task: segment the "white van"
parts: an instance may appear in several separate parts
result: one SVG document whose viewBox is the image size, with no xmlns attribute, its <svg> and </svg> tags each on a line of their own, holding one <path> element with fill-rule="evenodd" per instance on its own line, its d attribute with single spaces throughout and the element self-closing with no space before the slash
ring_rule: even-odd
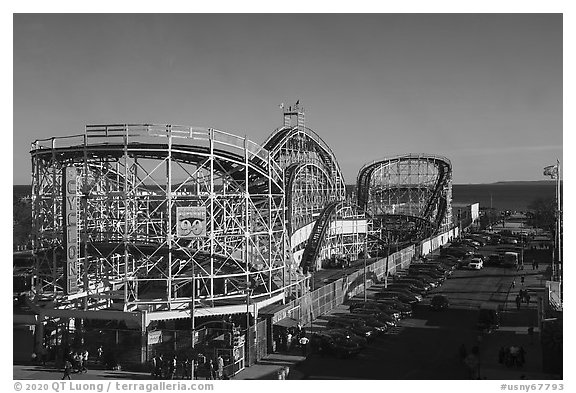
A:
<svg viewBox="0 0 576 393">
<path fill-rule="evenodd" d="M 519 262 L 519 258 L 518 253 L 514 252 L 505 252 L 503 261 L 502 266 L 507 267 L 517 267 Z"/>
</svg>

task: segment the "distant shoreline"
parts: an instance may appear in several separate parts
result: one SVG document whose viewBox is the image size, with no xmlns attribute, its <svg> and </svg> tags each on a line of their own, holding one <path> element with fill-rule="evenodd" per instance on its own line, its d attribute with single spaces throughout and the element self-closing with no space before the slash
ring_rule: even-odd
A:
<svg viewBox="0 0 576 393">
<path fill-rule="evenodd" d="M 452 191 L 452 201 L 456 203 L 479 203 L 481 207 L 487 208 L 492 207 L 498 210 L 526 211 L 531 203 L 535 200 L 541 198 L 555 198 L 555 181 L 540 180 L 542 181 L 517 181 L 477 184 L 453 184 Z M 31 185 L 13 185 L 13 195 L 15 199 L 31 194 Z M 349 197 L 355 191 L 355 185 L 346 185 L 346 192 Z"/>
</svg>

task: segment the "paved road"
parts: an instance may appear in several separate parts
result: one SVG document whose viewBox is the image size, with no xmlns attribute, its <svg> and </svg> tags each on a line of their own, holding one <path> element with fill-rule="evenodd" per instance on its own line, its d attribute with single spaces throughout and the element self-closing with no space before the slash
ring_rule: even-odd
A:
<svg viewBox="0 0 576 393">
<path fill-rule="evenodd" d="M 449 298 L 451 306 L 456 307 L 469 307 L 476 308 L 484 303 L 501 304 L 503 307 L 511 288 L 511 284 L 518 274 L 515 269 L 496 267 L 486 267 L 481 270 L 459 270 L 455 271 L 451 278 L 445 281 L 443 285 L 432 292 L 433 294 L 440 293 L 445 295 Z"/>
<path fill-rule="evenodd" d="M 435 312 L 430 309 L 427 300 L 415 307 L 413 318 L 403 320 L 393 332 L 377 339 L 356 357 L 349 359 L 341 359 L 311 355 L 297 366 L 298 371 L 310 379 L 391 379 L 396 380 L 415 379 L 448 380 L 469 379 L 468 371 L 458 358 L 458 349 L 463 344 L 469 349 L 475 345 L 480 345 L 481 378 L 494 379 L 519 379 L 523 376 L 530 378 L 550 378 L 541 374 L 541 358 L 537 344 L 531 344 L 526 330 L 536 319 L 536 305 L 516 311 L 514 302 L 504 316 L 502 329 L 489 335 L 481 335 L 476 326 L 479 305 L 485 303 L 505 304 L 507 297 L 513 298 L 520 287 L 518 276 L 523 273 L 515 270 L 497 267 L 488 267 L 479 271 L 459 270 L 433 293 L 443 293 L 450 299 L 451 307 L 441 312 Z M 527 360 L 523 369 L 511 370 L 498 363 L 498 351 L 502 345 L 522 345 L 527 347 Z M 542 278 L 543 265 L 540 271 L 525 271 L 529 275 L 526 284 L 534 288 Z M 314 328 L 321 328 L 323 324 L 321 319 L 314 324 Z M 340 306 L 333 312 L 342 312 L 346 306 Z M 516 287 L 511 289 L 511 283 L 516 278 Z M 367 292 L 372 294 L 380 285 Z"/>
</svg>

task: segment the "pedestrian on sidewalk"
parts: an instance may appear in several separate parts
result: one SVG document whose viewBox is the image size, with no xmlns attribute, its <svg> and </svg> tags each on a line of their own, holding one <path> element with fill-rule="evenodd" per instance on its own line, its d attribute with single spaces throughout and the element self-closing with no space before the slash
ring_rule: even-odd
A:
<svg viewBox="0 0 576 393">
<path fill-rule="evenodd" d="M 534 262 L 536 263 L 535 267 L 536 265 L 536 270 L 540 269 L 539 268 L 539 262 L 538 261 Z"/>
<path fill-rule="evenodd" d="M 515 279 L 513 279 L 511 284 L 511 288 L 515 288 Z"/>
<path fill-rule="evenodd" d="M 531 325 L 528 329 L 528 334 L 530 338 L 530 343 L 532 346 L 533 342 L 534 332 L 534 327 L 532 326 Z"/>
<path fill-rule="evenodd" d="M 523 286 L 525 281 L 525 277 L 523 274 L 521 277 L 521 285 Z"/>
<path fill-rule="evenodd" d="M 217 377 L 220 381 L 221 380 L 223 379 L 224 367 L 224 362 L 223 358 L 219 355 L 216 361 L 217 369 Z"/>
<path fill-rule="evenodd" d="M 181 379 L 187 380 L 185 379 L 191 379 L 190 376 L 190 362 L 188 357 L 186 356 L 182 362 L 181 363 L 181 368 L 182 372 L 181 375 Z"/>
<path fill-rule="evenodd" d="M 302 355 L 306 357 L 308 353 L 308 346 L 309 340 L 306 336 L 302 336 L 299 341 L 302 351 Z"/>
<path fill-rule="evenodd" d="M 517 308 L 517 310 L 520 310 L 521 304 L 521 300 L 520 295 L 517 295 L 515 300 Z"/>
<path fill-rule="evenodd" d="M 532 261 L 532 269 L 535 270 L 536 270 L 536 262 L 534 258 Z"/>
<path fill-rule="evenodd" d="M 97 350 L 97 360 L 99 364 L 102 364 L 103 362 L 103 349 L 101 345 L 100 345 Z"/>
<path fill-rule="evenodd" d="M 526 290 L 525 295 L 525 297 L 527 305 L 529 306 L 530 302 L 530 296 Z"/>
<path fill-rule="evenodd" d="M 521 345 L 518 355 L 518 366 L 522 368 L 525 362 L 525 356 L 526 352 L 522 346 Z"/>
<path fill-rule="evenodd" d="M 66 379 L 71 380 L 70 376 L 72 371 L 72 365 L 70 361 L 68 360 L 66 360 L 64 367 L 64 374 L 62 378 L 62 380 Z"/>
</svg>

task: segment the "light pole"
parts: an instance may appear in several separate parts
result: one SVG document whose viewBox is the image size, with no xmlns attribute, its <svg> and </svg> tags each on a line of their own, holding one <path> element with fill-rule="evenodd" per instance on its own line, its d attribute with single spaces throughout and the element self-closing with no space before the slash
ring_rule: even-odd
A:
<svg viewBox="0 0 576 393">
<path fill-rule="evenodd" d="M 246 283 L 247 288 L 246 289 L 246 360 L 247 358 L 246 366 L 249 367 L 250 365 L 250 338 L 249 340 L 250 332 L 250 297 L 252 293 L 252 291 L 250 287 L 250 283 L 248 280 Z"/>
<path fill-rule="evenodd" d="M 367 271 L 367 233 L 364 239 L 364 287 L 364 301 L 366 304 L 367 300 L 367 279 L 366 275 Z"/>
</svg>

